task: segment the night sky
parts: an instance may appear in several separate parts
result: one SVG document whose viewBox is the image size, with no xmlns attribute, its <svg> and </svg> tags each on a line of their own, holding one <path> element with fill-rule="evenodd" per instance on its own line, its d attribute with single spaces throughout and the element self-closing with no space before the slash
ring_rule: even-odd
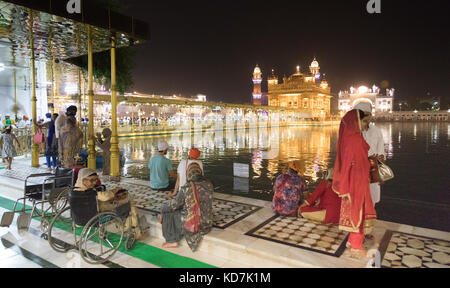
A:
<svg viewBox="0 0 450 288">
<path fill-rule="evenodd" d="M 306 72 L 315 55 L 335 95 L 341 90 L 347 90 L 351 85 L 358 86 L 362 84 L 381 86 L 381 81 L 389 81 L 389 87 L 396 88 L 396 97 L 410 100 L 425 96 L 429 92 L 433 96 L 450 97 L 450 58 L 449 31 L 450 8 L 449 1 L 381 0 L 382 14 L 369 14 L 366 10 L 367 0 L 251 1 L 155 1 L 130 0 L 122 2 L 128 7 L 126 13 L 150 23 L 151 41 L 137 48 L 136 65 L 133 73 L 136 90 L 144 93 L 169 95 L 180 94 L 186 96 L 205 94 L 209 100 L 239 103 L 250 102 L 252 89 L 251 75 L 256 64 L 261 67 L 265 81 L 272 68 L 280 78 L 294 74 L 296 65 L 301 65 L 302 72 Z"/>
</svg>

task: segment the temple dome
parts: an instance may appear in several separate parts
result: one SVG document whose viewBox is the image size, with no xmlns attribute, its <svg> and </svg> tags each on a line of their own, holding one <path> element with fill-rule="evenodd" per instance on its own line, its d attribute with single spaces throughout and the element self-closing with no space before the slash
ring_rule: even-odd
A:
<svg viewBox="0 0 450 288">
<path fill-rule="evenodd" d="M 314 68 L 318 68 L 319 66 L 319 64 L 317 60 L 316 59 L 315 57 L 314 60 L 312 62 L 310 67 Z"/>
</svg>

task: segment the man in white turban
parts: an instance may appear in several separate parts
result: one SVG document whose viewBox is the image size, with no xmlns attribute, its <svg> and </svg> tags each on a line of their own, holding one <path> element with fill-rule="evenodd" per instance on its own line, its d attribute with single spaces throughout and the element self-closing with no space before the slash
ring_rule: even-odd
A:
<svg viewBox="0 0 450 288">
<path fill-rule="evenodd" d="M 384 140 L 381 132 L 379 128 L 377 128 L 372 122 L 365 131 L 363 128 L 363 136 L 367 143 L 369 144 L 370 148 L 368 155 L 369 157 L 374 156 L 378 157 L 380 160 L 384 161 L 385 157 Z M 380 201 L 380 183 L 370 183 L 370 189 L 372 201 L 374 205 Z M 366 115 L 371 116 L 372 114 L 372 105 L 367 102 L 360 102 L 353 108 L 355 109 L 362 110 Z"/>
</svg>

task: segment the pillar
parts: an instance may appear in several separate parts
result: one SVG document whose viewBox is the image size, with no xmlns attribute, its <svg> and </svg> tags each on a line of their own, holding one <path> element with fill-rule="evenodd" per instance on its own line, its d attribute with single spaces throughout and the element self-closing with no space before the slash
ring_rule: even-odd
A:
<svg viewBox="0 0 450 288">
<path fill-rule="evenodd" d="M 111 168 L 111 176 L 115 178 L 120 177 L 119 149 L 118 145 L 117 122 L 117 97 L 116 74 L 116 37 L 115 33 L 111 35 L 111 103 L 112 107 L 111 112 L 112 121 L 111 126 L 112 130 L 111 145 L 111 158 L 110 162 Z"/>
<path fill-rule="evenodd" d="M 134 125 L 134 104 L 132 104 L 131 107 L 132 111 L 132 115 L 131 128 L 131 132 L 133 133 L 135 132 Z"/>
<path fill-rule="evenodd" d="M 37 127 L 36 122 L 37 124 L 37 113 L 36 106 L 37 102 L 36 93 L 36 86 L 35 63 L 35 59 L 33 33 L 33 24 L 34 20 L 33 13 L 32 9 L 29 9 L 29 36 L 31 60 L 31 64 L 32 86 L 31 85 L 32 93 L 32 118 L 33 122 L 32 127 L 32 134 L 35 135 Z M 39 145 L 33 142 L 31 146 L 32 163 L 32 167 L 39 167 Z"/>
<path fill-rule="evenodd" d="M 94 103 L 93 99 L 94 95 L 93 88 L 93 54 L 92 37 L 92 33 L 91 26 L 88 26 L 88 96 L 89 100 L 88 123 L 88 168 L 96 170 L 96 157 L 95 146 L 94 125 Z"/>
<path fill-rule="evenodd" d="M 15 120 L 17 121 L 18 104 L 17 93 L 17 73 L 15 68 L 14 71 L 14 90 L 15 106 Z"/>
<path fill-rule="evenodd" d="M 82 124 L 81 117 L 82 119 L 82 107 L 81 103 L 82 95 L 81 78 L 81 70 L 82 69 L 78 68 L 78 104 L 79 107 L 78 111 L 78 115 L 79 121 L 78 121 L 80 129 L 83 129 Z"/>
</svg>

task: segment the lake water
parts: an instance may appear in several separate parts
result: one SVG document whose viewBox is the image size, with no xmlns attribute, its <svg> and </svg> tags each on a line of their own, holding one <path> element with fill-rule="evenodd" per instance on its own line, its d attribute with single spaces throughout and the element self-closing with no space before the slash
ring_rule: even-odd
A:
<svg viewBox="0 0 450 288">
<path fill-rule="evenodd" d="M 279 146 L 277 156 L 273 159 L 264 159 L 264 153 L 271 142 L 271 133 L 266 130 L 240 130 L 216 135 L 212 133 L 183 134 L 174 136 L 133 139 L 121 138 L 120 145 L 127 159 L 124 174 L 134 177 L 149 180 L 148 162 L 151 156 L 156 155 L 156 145 L 162 138 L 170 144 L 168 156 L 176 169 L 180 160 L 186 157 L 189 148 L 193 145 L 202 151 L 201 159 L 204 163 L 205 173 L 213 182 L 217 192 L 267 200 L 271 200 L 273 195 L 272 189 L 275 178 L 286 169 L 288 161 L 301 160 L 304 165 L 304 175 L 312 192 L 326 169 L 334 166 L 339 126 L 315 126 L 279 128 Z M 388 164 L 394 170 L 395 178 L 385 183 L 382 187 L 381 201 L 376 207 L 379 219 L 428 228 L 450 231 L 450 124 L 445 122 L 437 123 L 397 123 L 376 123 L 384 135 Z M 233 177 L 233 163 L 248 164 L 250 175 L 249 179 Z"/>
</svg>

